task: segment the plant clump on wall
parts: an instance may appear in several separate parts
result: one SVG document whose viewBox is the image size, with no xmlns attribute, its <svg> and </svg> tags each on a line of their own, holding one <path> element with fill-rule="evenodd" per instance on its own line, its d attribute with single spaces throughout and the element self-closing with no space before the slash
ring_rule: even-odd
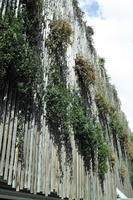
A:
<svg viewBox="0 0 133 200">
<path fill-rule="evenodd" d="M 116 161 L 116 157 L 113 151 L 109 151 L 108 158 L 109 156 L 109 161 L 111 165 L 112 169 L 114 166 Z"/>
<path fill-rule="evenodd" d="M 110 124 L 111 133 L 117 137 L 120 141 L 122 143 L 124 143 L 124 141 L 126 142 L 128 135 L 128 134 L 124 125 L 124 121 L 121 121 L 119 114 L 115 111 L 116 112 L 111 112 L 110 115 L 109 126 Z"/>
<path fill-rule="evenodd" d="M 84 82 L 85 85 L 94 84 L 95 84 L 96 76 L 95 70 L 94 67 L 89 60 L 88 60 L 82 56 L 80 56 L 76 58 L 75 61 L 75 69 L 79 77 L 79 81 L 80 79 L 83 83 Z"/>
<path fill-rule="evenodd" d="M 58 127 L 58 131 L 61 132 L 62 136 L 64 134 L 68 134 L 69 130 L 68 128 L 69 124 L 69 116 L 67 110 L 70 103 L 70 95 L 69 90 L 62 84 L 57 85 L 52 87 L 49 86 L 47 89 L 46 101 L 47 103 L 47 115 L 46 117 L 49 123 L 52 124 L 53 127 Z"/>
<path fill-rule="evenodd" d="M 98 92 L 95 97 L 96 104 L 98 108 L 99 114 L 103 116 L 104 115 L 109 114 L 110 109 L 110 105 L 105 96 L 102 92 Z"/>
<path fill-rule="evenodd" d="M 124 164 L 121 164 L 120 168 L 119 166 L 119 174 L 122 181 L 123 183 L 125 178 L 126 173 L 126 169 Z"/>
<path fill-rule="evenodd" d="M 126 150 L 128 153 L 131 161 L 133 161 L 133 141 L 132 140 L 128 140 L 127 144 L 126 145 Z"/>
<path fill-rule="evenodd" d="M 59 20 L 53 20 L 53 21 L 50 25 L 50 34 L 47 42 L 48 44 L 49 49 L 55 50 L 62 47 L 66 47 L 69 42 L 70 44 L 70 36 L 71 36 L 73 32 L 71 26 L 67 21 L 62 19 L 57 19 Z"/>
</svg>

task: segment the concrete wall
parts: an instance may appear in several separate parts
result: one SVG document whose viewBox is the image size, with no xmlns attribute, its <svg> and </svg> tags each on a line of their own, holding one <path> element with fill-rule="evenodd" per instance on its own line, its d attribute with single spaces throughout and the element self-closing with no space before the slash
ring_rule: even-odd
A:
<svg viewBox="0 0 133 200">
<path fill-rule="evenodd" d="M 123 161 L 127 168 L 125 181 L 122 184 L 118 170 L 120 166 L 122 156 L 120 144 L 118 143 L 119 149 L 117 153 L 113 144 L 113 140 L 106 126 L 106 135 L 116 154 L 117 158 L 113 171 L 109 168 L 104 180 L 104 192 L 103 194 L 97 172 L 93 172 L 91 168 L 90 173 L 85 170 L 83 158 L 79 153 L 74 139 L 74 135 L 72 133 L 70 139 L 72 147 L 72 163 L 70 167 L 66 162 L 66 153 L 64 145 L 61 149 L 61 164 L 58 153 L 58 146 L 55 145 L 48 128 L 45 117 L 45 102 L 44 105 L 44 114 L 41 118 L 42 128 L 38 131 L 34 117 L 33 119 L 23 123 L 24 130 L 23 142 L 24 140 L 23 149 L 24 159 L 23 163 L 18 159 L 17 134 L 17 125 L 20 115 L 18 108 L 18 101 L 16 103 L 15 92 L 7 82 L 3 91 L 3 94 L 0 95 L 1 121 L 0 126 L 0 176 L 10 185 L 18 191 L 25 189 L 29 190 L 32 193 L 44 193 L 46 196 L 52 192 L 56 192 L 62 198 L 91 200 L 116 200 L 116 186 L 130 198 L 133 194 L 132 188 L 129 179 L 129 172 L 130 164 L 126 155 Z M 45 83 L 44 87 L 46 88 L 48 81 L 49 64 L 50 60 L 46 46 L 46 40 L 50 31 L 49 25 L 53 18 L 54 17 L 67 20 L 72 26 L 73 33 L 71 37 L 71 44 L 68 45 L 65 57 L 68 72 L 66 77 L 68 86 L 69 84 L 71 88 L 79 88 L 74 68 L 76 55 L 84 56 L 92 62 L 100 77 L 104 83 L 105 90 L 108 96 L 114 101 L 109 84 L 105 76 L 105 70 L 99 66 L 97 56 L 95 50 L 91 51 L 90 44 L 86 37 L 85 24 L 80 21 L 76 13 L 76 9 L 73 7 L 72 0 L 45 0 L 42 14 L 45 22 L 45 26 L 42 30 L 43 40 L 42 47 L 42 61 L 44 68 L 44 77 Z M 16 16 L 21 7 L 19 0 L 1 0 L 0 5 L 3 17 L 6 13 L 6 9 L 9 4 L 7 3 L 13 3 Z M 97 108 L 94 99 L 96 90 L 95 86 L 90 86 L 89 89 L 92 102 L 91 107 L 93 114 L 97 114 Z M 61 165 L 62 171 L 59 169 Z"/>
</svg>

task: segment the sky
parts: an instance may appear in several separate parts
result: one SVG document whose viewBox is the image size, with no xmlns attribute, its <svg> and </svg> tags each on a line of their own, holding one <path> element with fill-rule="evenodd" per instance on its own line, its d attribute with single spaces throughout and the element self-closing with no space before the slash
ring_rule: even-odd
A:
<svg viewBox="0 0 133 200">
<path fill-rule="evenodd" d="M 121 101 L 121 105 L 122 111 L 126 114 L 129 126 L 133 132 L 133 1 L 131 0 L 79 0 L 79 5 L 85 13 L 84 17 L 87 22 L 87 24 L 93 28 L 94 32 L 93 41 L 94 39 L 94 45 L 96 49 L 99 56 L 105 58 L 106 61 L 105 66 L 108 74 L 111 78 L 111 83 L 115 85 L 118 92 L 118 95 Z"/>
</svg>

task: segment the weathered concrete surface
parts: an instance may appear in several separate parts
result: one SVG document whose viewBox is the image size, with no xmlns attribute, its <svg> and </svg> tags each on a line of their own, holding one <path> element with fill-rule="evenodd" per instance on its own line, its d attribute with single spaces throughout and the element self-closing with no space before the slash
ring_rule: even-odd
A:
<svg viewBox="0 0 133 200">
<path fill-rule="evenodd" d="M 12 89 L 8 92 L 9 88 L 8 84 L 4 91 L 4 96 L 1 96 L 2 102 L 1 106 L 3 107 L 2 122 L 0 125 L 1 142 L 0 157 L 0 176 L 10 185 L 18 191 L 21 190 L 26 189 L 35 194 L 41 192 L 47 196 L 49 194 L 54 190 L 60 197 L 79 200 L 79 199 L 90 200 L 116 200 L 116 187 L 120 188 L 128 197 L 132 197 L 133 195 L 132 187 L 130 183 L 129 170 L 131 167 L 126 154 L 124 161 L 127 169 L 126 172 L 126 177 L 123 184 L 120 178 L 118 170 L 121 164 L 121 160 L 122 156 L 120 144 L 118 143 L 119 148 L 117 152 L 113 144 L 113 139 L 109 134 L 107 127 L 106 136 L 108 138 L 109 142 L 114 149 L 117 159 L 113 170 L 108 169 L 108 171 L 105 177 L 104 186 L 104 194 L 102 190 L 97 173 L 92 172 L 92 169 L 89 173 L 85 171 L 83 159 L 79 153 L 74 140 L 74 136 L 71 134 L 72 154 L 72 170 L 66 163 L 66 154 L 64 146 L 61 150 L 61 164 L 63 171 L 63 176 L 60 170 L 60 166 L 58 152 L 58 147 L 54 144 L 49 132 L 48 127 L 46 124 L 45 117 L 42 117 L 42 122 L 43 126 L 40 132 L 38 132 L 37 127 L 35 123 L 35 119 L 24 124 L 25 129 L 24 142 L 24 159 L 25 167 L 22 167 L 22 163 L 18 159 L 18 149 L 16 146 L 16 134 L 17 124 L 19 117 L 18 113 L 15 113 L 16 103 L 14 100 L 14 95 Z M 68 47 L 66 52 L 65 59 L 67 63 L 68 72 L 66 79 L 71 88 L 78 88 L 77 77 L 74 68 L 76 55 L 80 55 L 86 57 L 93 63 L 95 68 L 98 72 L 101 79 L 104 83 L 104 87 L 108 96 L 114 102 L 113 96 L 107 80 L 104 68 L 100 67 L 98 63 L 98 59 L 95 50 L 91 51 L 90 45 L 86 37 L 85 27 L 84 23 L 80 22 L 72 3 L 72 0 L 45 0 L 44 2 L 43 15 L 45 23 L 45 27 L 42 31 L 44 41 L 42 45 L 43 56 L 42 60 L 44 67 L 44 72 L 45 86 L 46 88 L 48 79 L 47 75 L 49 70 L 49 58 L 48 51 L 45 44 L 50 30 L 49 24 L 55 16 L 60 19 L 61 18 L 66 20 L 71 24 L 73 32 L 71 39 L 71 43 Z M 3 16 L 4 16 L 8 2 L 12 2 L 17 16 L 17 13 L 20 8 L 19 0 L 16 1 L 12 0 L 1 0 L 0 5 Z M 97 113 L 96 104 L 94 100 L 95 92 L 95 87 L 92 86 L 89 88 L 92 101 L 91 107 L 93 114 Z M 45 111 L 45 104 L 44 106 L 44 113 Z M 71 174 L 71 170 L 74 172 Z"/>
</svg>

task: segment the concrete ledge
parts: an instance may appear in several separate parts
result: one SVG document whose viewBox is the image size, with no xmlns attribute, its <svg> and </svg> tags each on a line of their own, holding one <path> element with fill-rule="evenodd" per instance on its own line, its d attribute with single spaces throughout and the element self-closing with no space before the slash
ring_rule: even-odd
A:
<svg viewBox="0 0 133 200">
<path fill-rule="evenodd" d="M 15 200 L 57 200 L 61 199 L 57 197 L 58 198 L 48 196 L 46 197 L 43 195 L 36 195 L 23 192 L 9 191 L 11 190 L 5 189 L 0 189 L 0 199 Z"/>
</svg>

